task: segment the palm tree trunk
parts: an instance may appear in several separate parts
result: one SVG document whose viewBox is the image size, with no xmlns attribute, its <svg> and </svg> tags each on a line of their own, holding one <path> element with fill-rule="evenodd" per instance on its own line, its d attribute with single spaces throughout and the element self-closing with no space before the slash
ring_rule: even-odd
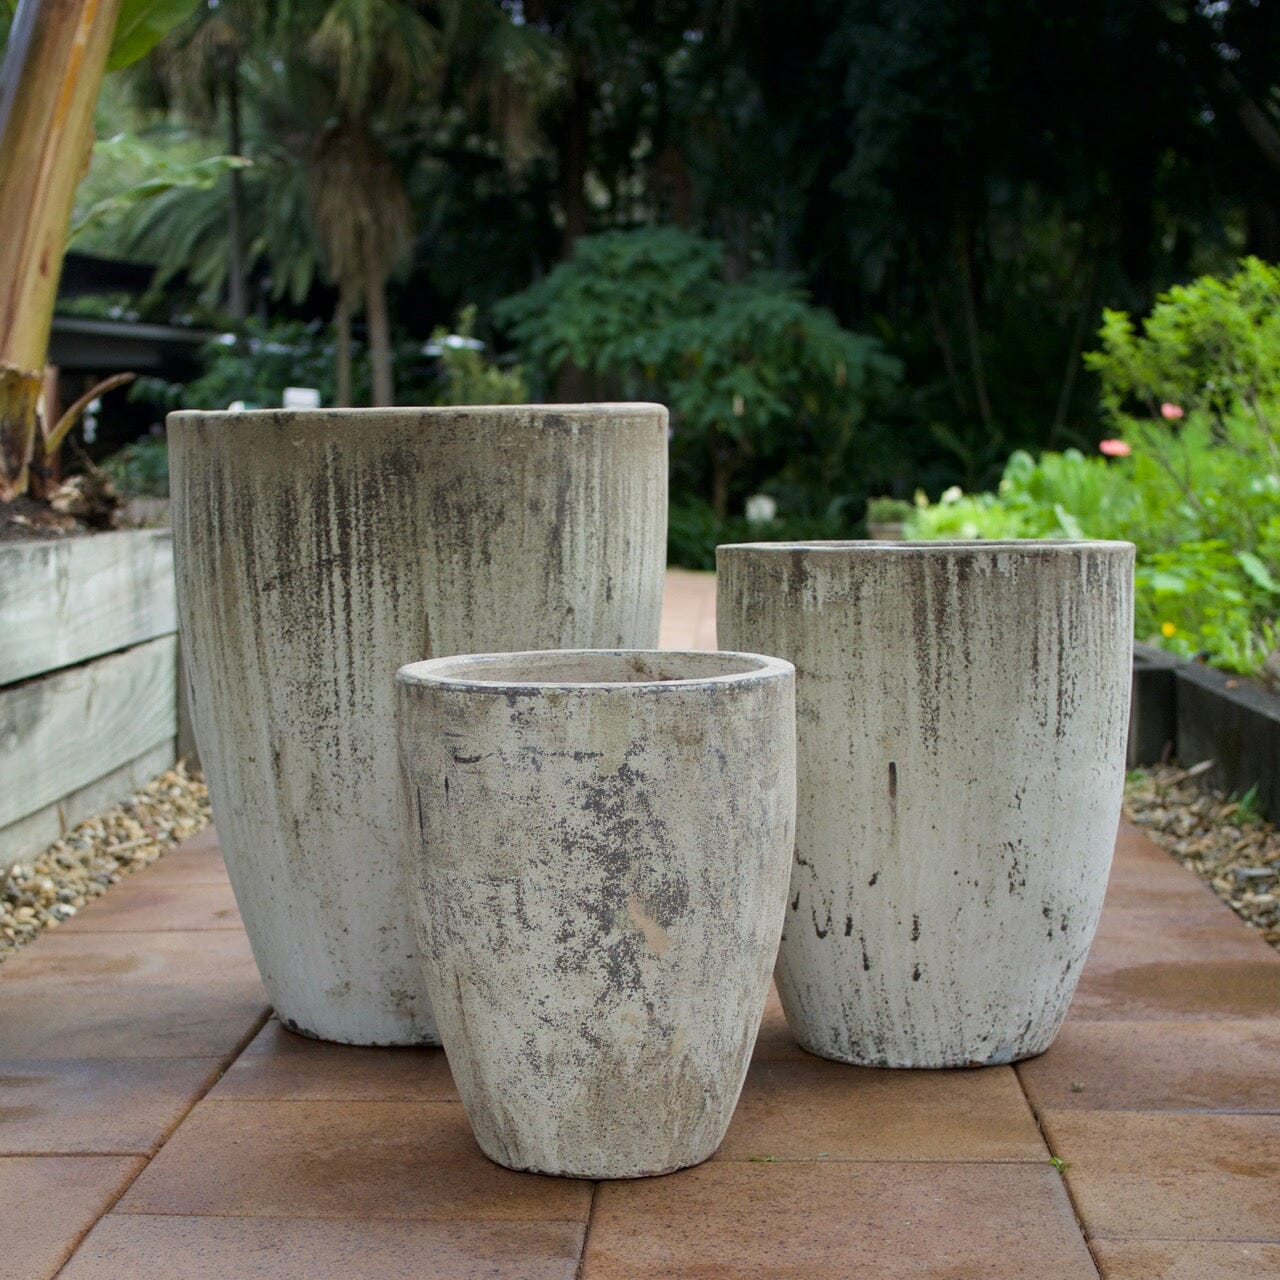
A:
<svg viewBox="0 0 1280 1280">
<path fill-rule="evenodd" d="M 351 321 L 352 307 L 346 290 L 341 288 L 334 315 L 335 347 L 335 407 L 345 408 L 351 406 Z"/>
<path fill-rule="evenodd" d="M 11 26 L 0 76 L 0 300 L 0 502 L 26 493 L 38 422 L 37 408 L 64 248 L 75 192 L 92 139 L 93 114 L 121 0 L 21 0 Z"/>
<path fill-rule="evenodd" d="M 589 210 L 586 192 L 586 178 L 589 161 L 590 130 L 590 113 L 594 90 L 583 56 L 575 52 L 571 56 L 569 98 L 559 144 L 559 172 L 561 199 L 564 221 L 561 256 L 566 259 L 571 255 L 574 244 L 588 230 Z"/>
<path fill-rule="evenodd" d="M 372 380 L 372 400 L 375 407 L 391 406 L 395 404 L 392 354 L 387 304 L 385 278 L 370 278 L 366 293 L 366 310 L 369 334 L 369 352 Z"/>
<path fill-rule="evenodd" d="M 232 169 L 229 174 L 228 230 L 228 309 L 233 319 L 241 323 L 248 317 L 243 224 L 243 181 L 239 169 Z M 243 146 L 239 79 L 239 59 L 234 58 L 229 68 L 226 85 L 229 135 L 228 139 L 230 154 L 241 155 Z"/>
</svg>

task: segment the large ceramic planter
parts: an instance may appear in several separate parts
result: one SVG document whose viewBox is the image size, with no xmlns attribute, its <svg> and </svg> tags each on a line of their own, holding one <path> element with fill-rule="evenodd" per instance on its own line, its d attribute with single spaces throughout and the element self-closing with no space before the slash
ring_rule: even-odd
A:
<svg viewBox="0 0 1280 1280">
<path fill-rule="evenodd" d="M 179 625 L 197 739 L 228 869 L 269 997 L 290 1029 L 360 1045 L 436 1042 L 408 905 L 393 716 L 395 670 L 405 662 L 446 654 L 503 648 L 652 645 L 658 633 L 665 546 L 666 411 L 656 404 L 171 415 L 169 425 Z"/>
<path fill-rule="evenodd" d="M 418 840 L 417 901 L 432 999 L 451 1069 L 481 1147 L 491 1159 L 513 1168 L 588 1178 L 638 1177 L 699 1163 L 719 1146 L 737 1100 L 760 1021 L 783 918 L 794 831 L 794 691 L 792 667 L 776 659 L 746 654 L 577 652 L 494 655 L 414 664 L 399 672 L 398 722 L 410 823 Z"/>
<path fill-rule="evenodd" d="M 875 1066 L 934 1067 L 1006 1062 L 1043 1052 L 1057 1032 L 1076 985 L 1101 909 L 1120 809 L 1130 682 L 1133 547 L 1126 543 L 862 543 L 728 545 L 718 549 L 718 634 L 721 645 L 775 653 L 797 668 L 798 788 L 795 864 L 776 980 L 789 1021 L 802 1046 L 827 1058 Z"/>
</svg>

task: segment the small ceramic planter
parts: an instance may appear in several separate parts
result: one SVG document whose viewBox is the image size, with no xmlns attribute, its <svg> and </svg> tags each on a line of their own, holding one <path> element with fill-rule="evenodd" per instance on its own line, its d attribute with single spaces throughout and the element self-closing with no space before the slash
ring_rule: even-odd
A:
<svg viewBox="0 0 1280 1280">
<path fill-rule="evenodd" d="M 1010 1062 L 1046 1050 L 1064 1018 L 1098 921 L 1119 817 L 1130 685 L 1133 547 L 1126 543 L 825 543 L 725 545 L 717 550 L 719 643 L 779 654 L 797 668 L 798 802 L 795 862 L 776 980 L 789 1021 L 802 1046 L 827 1058 L 880 1067 L 938 1067 Z"/>
<path fill-rule="evenodd" d="M 651 645 L 657 642 L 665 558 L 666 410 L 640 404 L 170 415 L 169 429 L 179 624 L 196 737 L 231 880 L 269 997 L 287 1026 L 304 1034 L 355 1044 L 437 1043 L 407 899 L 408 868 L 398 819 L 399 773 L 393 725 L 394 673 L 405 661 L 499 648 Z"/>
<path fill-rule="evenodd" d="M 455 1080 L 480 1145 L 489 1158 L 510 1168 L 586 1178 L 629 1178 L 665 1172 L 706 1160 L 720 1144 L 739 1095 L 761 1017 L 784 913 L 794 828 L 794 675 L 788 662 L 750 654 L 579 651 L 440 659 L 400 670 L 397 715 L 409 821 L 418 847 L 417 907 L 434 1009 Z"/>
</svg>

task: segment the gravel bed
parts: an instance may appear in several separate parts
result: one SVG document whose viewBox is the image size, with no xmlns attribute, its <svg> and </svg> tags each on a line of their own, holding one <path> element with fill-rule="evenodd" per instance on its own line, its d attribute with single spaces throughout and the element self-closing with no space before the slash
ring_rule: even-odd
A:
<svg viewBox="0 0 1280 1280">
<path fill-rule="evenodd" d="M 1212 790 L 1200 782 L 1211 761 L 1185 769 L 1172 765 L 1160 765 L 1132 772 L 1126 784 L 1125 813 L 1130 820 L 1144 828 L 1152 840 L 1199 874 L 1240 917 L 1259 930 L 1270 944 L 1280 948 L 1280 834 L 1274 825 L 1252 812 L 1248 803 Z"/>
<path fill-rule="evenodd" d="M 128 874 L 154 862 L 174 846 L 199 832 L 212 819 L 207 789 L 199 775 L 180 764 L 156 778 L 123 803 L 76 826 L 35 859 L 17 864 L 0 874 L 0 962 L 45 930 L 55 928 Z"/>
</svg>

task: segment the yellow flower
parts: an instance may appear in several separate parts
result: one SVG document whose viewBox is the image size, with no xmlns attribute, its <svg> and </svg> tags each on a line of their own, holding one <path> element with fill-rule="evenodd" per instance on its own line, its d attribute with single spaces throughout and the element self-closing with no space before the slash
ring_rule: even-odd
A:
<svg viewBox="0 0 1280 1280">
<path fill-rule="evenodd" d="M 1172 638 L 1175 634 L 1177 630 L 1176 625 L 1170 621 L 1166 621 L 1161 624 L 1161 634 L 1166 638 Z"/>
</svg>

